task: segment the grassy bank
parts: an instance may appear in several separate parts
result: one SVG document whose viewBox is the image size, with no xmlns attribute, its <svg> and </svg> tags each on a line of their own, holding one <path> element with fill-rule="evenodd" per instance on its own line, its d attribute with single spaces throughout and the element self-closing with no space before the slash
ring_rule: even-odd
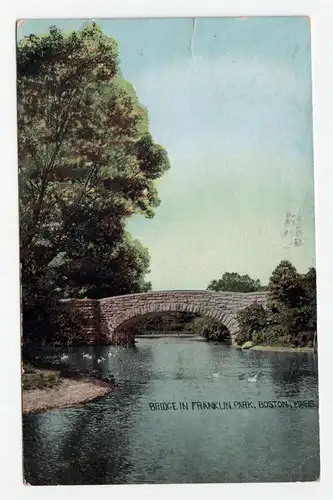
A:
<svg viewBox="0 0 333 500">
<path fill-rule="evenodd" d="M 273 346 L 259 345 L 255 345 L 251 347 L 246 349 L 247 350 L 267 351 L 276 352 L 313 352 L 313 347 L 301 347 L 281 346 L 275 345 Z M 238 345 L 233 346 L 237 348 L 242 350 L 242 346 Z"/>
<path fill-rule="evenodd" d="M 24 371 L 22 375 L 22 386 L 23 390 L 48 389 L 58 385 L 61 381 L 60 372 L 52 370 L 40 369 L 36 368 L 29 364 L 25 364 L 23 368 Z"/>
<path fill-rule="evenodd" d="M 268 351 L 289 352 L 313 352 L 313 347 L 298 347 L 278 346 L 272 346 L 256 345 L 251 348 L 253 350 Z"/>
<path fill-rule="evenodd" d="M 22 403 L 23 413 L 35 413 L 61 407 L 82 404 L 105 395 L 111 392 L 115 389 L 114 385 L 94 377 L 78 375 L 63 376 L 60 370 L 49 369 L 36 367 L 26 362 L 23 367 L 22 380 Z"/>
</svg>

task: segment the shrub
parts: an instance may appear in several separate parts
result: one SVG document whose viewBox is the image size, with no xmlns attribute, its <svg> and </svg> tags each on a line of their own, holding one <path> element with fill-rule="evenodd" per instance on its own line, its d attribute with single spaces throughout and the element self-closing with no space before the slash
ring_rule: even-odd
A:
<svg viewBox="0 0 333 500">
<path fill-rule="evenodd" d="M 284 345 L 288 344 L 286 335 L 285 331 L 282 327 L 281 325 L 275 324 L 269 324 L 266 329 L 265 329 L 261 332 L 260 339 L 260 344 L 267 345 Z"/>
<path fill-rule="evenodd" d="M 263 329 L 267 327 L 267 313 L 263 306 L 257 303 L 254 303 L 240 311 L 238 315 L 239 329 L 240 329 L 238 334 L 236 340 L 238 344 L 242 344 L 247 341 L 253 341 L 255 342 L 261 339 L 260 334 Z"/>
<path fill-rule="evenodd" d="M 230 342 L 230 332 L 220 321 L 209 318 L 204 317 L 200 317 L 195 319 L 192 323 L 188 324 L 187 329 L 189 332 L 195 335 L 202 335 L 207 341 L 226 342 Z"/>
<path fill-rule="evenodd" d="M 33 303 L 28 304 L 24 302 L 22 303 L 23 317 L 23 339 L 25 343 L 33 342 L 42 343 L 55 343 L 70 344 L 81 340 L 80 335 L 82 331 L 82 327 L 80 319 L 75 311 L 70 311 L 65 305 L 60 302 L 59 294 L 55 293 L 45 293 L 42 299 L 38 299 Z"/>
</svg>

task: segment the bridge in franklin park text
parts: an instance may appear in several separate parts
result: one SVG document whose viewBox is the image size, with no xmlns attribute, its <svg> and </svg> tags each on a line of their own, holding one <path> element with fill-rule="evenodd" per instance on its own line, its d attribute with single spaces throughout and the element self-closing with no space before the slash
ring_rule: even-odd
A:
<svg viewBox="0 0 333 500">
<path fill-rule="evenodd" d="M 134 334 L 134 324 L 145 317 L 167 312 L 185 312 L 194 313 L 218 320 L 229 330 L 233 344 L 239 330 L 237 315 L 240 310 L 253 303 L 258 303 L 266 307 L 267 293 L 263 292 L 242 293 L 236 292 L 188 291 L 164 291 L 160 292 L 150 292 L 117 296 L 100 299 L 68 299 L 64 300 L 80 322 L 85 343 L 129 344 L 133 342 Z"/>
</svg>

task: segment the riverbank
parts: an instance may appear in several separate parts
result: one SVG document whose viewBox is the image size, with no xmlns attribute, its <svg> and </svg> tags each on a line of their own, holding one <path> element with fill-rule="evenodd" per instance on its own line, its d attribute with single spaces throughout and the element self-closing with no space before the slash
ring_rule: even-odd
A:
<svg viewBox="0 0 333 500">
<path fill-rule="evenodd" d="M 24 414 L 38 413 L 46 410 L 85 403 L 89 401 L 103 396 L 113 391 L 114 387 L 112 385 L 100 380 L 88 377 L 76 378 L 64 378 L 60 377 L 52 387 L 48 388 L 23 389 L 22 394 L 22 409 Z"/>
<path fill-rule="evenodd" d="M 274 352 L 314 352 L 313 347 L 300 347 L 278 346 L 272 346 L 258 345 L 254 345 L 254 346 L 244 349 L 245 350 L 269 351 Z M 236 345 L 234 347 L 239 348 L 237 349 L 242 349 L 242 346 Z"/>
<path fill-rule="evenodd" d="M 270 346 L 256 345 L 251 348 L 251 350 L 266 351 L 287 352 L 313 352 L 313 347 L 298 347 L 278 346 Z"/>
</svg>

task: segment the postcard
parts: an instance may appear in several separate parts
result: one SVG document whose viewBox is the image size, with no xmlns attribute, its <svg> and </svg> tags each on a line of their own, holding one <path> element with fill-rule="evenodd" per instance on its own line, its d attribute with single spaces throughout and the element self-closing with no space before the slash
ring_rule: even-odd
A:
<svg viewBox="0 0 333 500">
<path fill-rule="evenodd" d="M 320 480 L 317 316 L 311 52 L 311 29 L 308 17 L 227 17 L 221 18 L 97 19 L 28 19 L 17 21 L 17 103 L 22 331 L 21 347 L 22 375 L 23 478 L 27 485 L 57 485 L 304 482 Z"/>
</svg>

